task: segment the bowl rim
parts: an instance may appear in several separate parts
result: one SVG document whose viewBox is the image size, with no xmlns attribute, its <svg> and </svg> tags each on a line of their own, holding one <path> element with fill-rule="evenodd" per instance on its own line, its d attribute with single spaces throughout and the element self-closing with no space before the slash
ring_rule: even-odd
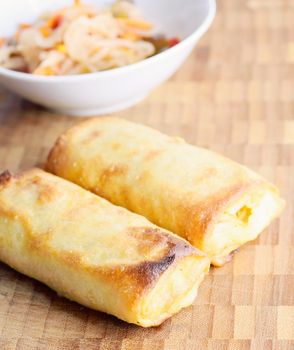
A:
<svg viewBox="0 0 294 350">
<path fill-rule="evenodd" d="M 5 76 L 15 78 L 22 80 L 47 83 L 60 82 L 62 83 L 79 81 L 87 79 L 89 80 L 100 78 L 98 77 L 105 78 L 110 77 L 114 75 L 127 73 L 138 68 L 142 68 L 148 64 L 165 58 L 177 51 L 181 50 L 184 46 L 188 46 L 192 43 L 197 40 L 208 30 L 214 19 L 216 12 L 216 0 L 207 0 L 208 4 L 208 9 L 207 16 L 203 20 L 199 27 L 192 33 L 175 46 L 148 58 L 128 65 L 107 70 L 82 74 L 72 75 L 48 76 L 32 75 L 34 74 L 15 71 L 0 66 L 0 76 Z"/>
</svg>

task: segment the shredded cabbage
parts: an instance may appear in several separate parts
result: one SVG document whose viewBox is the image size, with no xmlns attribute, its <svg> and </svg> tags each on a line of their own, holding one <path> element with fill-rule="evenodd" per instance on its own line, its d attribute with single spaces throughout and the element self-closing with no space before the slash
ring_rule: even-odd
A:
<svg viewBox="0 0 294 350">
<path fill-rule="evenodd" d="M 83 4 L 76 0 L 73 5 L 63 8 L 53 13 L 45 13 L 32 24 L 23 23 L 19 27 L 13 38 L 5 39 L 0 39 L 0 65 L 9 69 L 17 70 L 39 75 L 66 75 L 87 73 L 110 69 L 130 64 L 144 59 L 152 55 L 157 51 L 152 39 L 154 35 L 153 25 L 144 19 L 134 4 L 127 1 L 118 0 L 109 8 L 103 8 L 90 4 Z"/>
</svg>

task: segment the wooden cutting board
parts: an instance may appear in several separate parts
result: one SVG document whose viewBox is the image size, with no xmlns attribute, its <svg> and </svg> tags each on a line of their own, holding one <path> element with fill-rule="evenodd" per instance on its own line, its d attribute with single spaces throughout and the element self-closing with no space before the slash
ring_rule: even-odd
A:
<svg viewBox="0 0 294 350">
<path fill-rule="evenodd" d="M 233 260 L 223 268 L 213 269 L 200 288 L 199 295 L 193 307 L 189 307 L 157 328 L 145 329 L 130 325 L 104 314 L 90 310 L 60 297 L 45 286 L 12 270 L 0 263 L 0 350 L 60 349 L 107 350 L 279 350 L 294 350 L 294 234 L 293 230 L 294 198 L 294 0 L 221 0 L 218 6 L 218 15 L 211 30 L 201 41 L 193 54 L 177 74 L 139 105 L 116 115 L 128 119 L 150 125 L 170 134 L 184 137 L 190 142 L 222 153 L 258 171 L 278 185 L 287 201 L 287 208 L 279 221 L 275 221 L 258 240 L 243 247 Z M 2 90 L 0 96 L 0 171 L 8 168 L 13 171 L 41 165 L 56 137 L 64 130 L 80 120 L 62 115 L 55 115 Z"/>
</svg>

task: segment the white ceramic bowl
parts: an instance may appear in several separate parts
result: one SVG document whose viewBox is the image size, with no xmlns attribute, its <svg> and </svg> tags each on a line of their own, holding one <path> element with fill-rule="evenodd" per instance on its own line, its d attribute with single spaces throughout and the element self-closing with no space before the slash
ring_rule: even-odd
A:
<svg viewBox="0 0 294 350">
<path fill-rule="evenodd" d="M 176 71 L 190 53 L 200 37 L 204 34 L 211 24 L 215 14 L 215 0 L 135 0 L 135 4 L 141 9 L 147 18 L 157 25 L 159 31 L 170 37 L 177 36 L 182 40 L 180 44 L 159 54 L 134 64 L 116 69 L 100 72 L 80 75 L 48 77 L 39 76 L 13 71 L 0 67 L 0 83 L 12 91 L 29 100 L 65 114 L 76 116 L 96 115 L 114 112 L 133 105 L 148 95 L 154 88 L 167 79 Z M 0 37 L 12 35 L 19 23 L 32 21 L 45 11 L 51 9 L 55 9 L 72 2 L 64 0 L 0 0 Z M 83 1 L 105 4 L 114 2 L 109 0 Z"/>
</svg>

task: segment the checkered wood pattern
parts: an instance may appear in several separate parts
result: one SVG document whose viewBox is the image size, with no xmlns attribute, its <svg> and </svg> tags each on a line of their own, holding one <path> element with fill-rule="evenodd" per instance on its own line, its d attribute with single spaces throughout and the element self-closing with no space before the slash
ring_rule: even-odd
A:
<svg viewBox="0 0 294 350">
<path fill-rule="evenodd" d="M 280 220 L 275 221 L 255 242 L 248 244 L 223 268 L 213 269 L 201 286 L 194 306 L 186 309 L 157 328 L 145 329 L 129 325 L 110 316 L 93 311 L 62 298 L 45 286 L 12 270 L 0 263 L 0 350 L 15 350 L 56 349 L 63 350 L 235 350 L 290 350 L 294 349 L 294 178 L 294 0 L 219 0 L 218 14 L 212 28 L 200 42 L 196 50 L 177 74 L 139 105 L 116 115 L 128 119 L 150 125 L 170 134 L 184 137 L 190 142 L 222 153 L 258 171 L 278 185 L 287 201 L 287 207 Z M 74 118 L 50 113 L 2 90 L 0 94 L 0 171 L 8 168 L 13 171 L 41 165 L 56 137 L 64 130 L 79 121 Z"/>
</svg>

